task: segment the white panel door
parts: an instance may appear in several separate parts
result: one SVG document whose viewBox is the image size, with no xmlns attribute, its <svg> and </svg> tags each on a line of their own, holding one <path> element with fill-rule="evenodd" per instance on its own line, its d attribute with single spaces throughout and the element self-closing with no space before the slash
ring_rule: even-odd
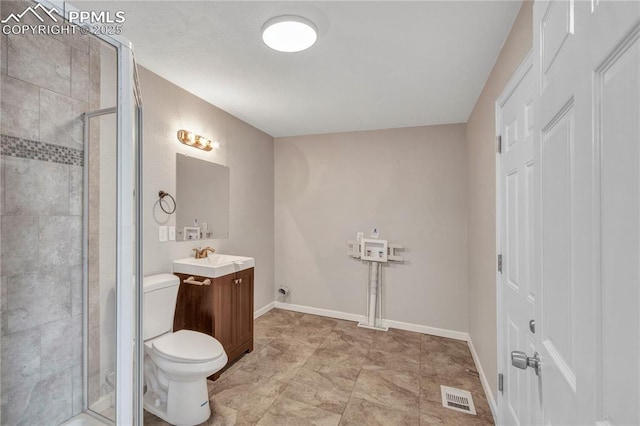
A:
<svg viewBox="0 0 640 426">
<path fill-rule="evenodd" d="M 540 398 L 544 424 L 593 424 L 601 420 L 613 424 L 640 424 L 640 320 L 638 314 L 640 302 L 640 130 L 640 1 L 537 1 L 534 5 L 534 65 L 538 78 L 534 117 L 535 207 L 534 279 L 538 285 L 536 305 L 536 344 L 542 363 Z"/>
<path fill-rule="evenodd" d="M 526 371 L 511 367 L 510 352 L 516 350 L 535 353 L 535 337 L 529 326 L 529 321 L 535 318 L 536 290 L 532 275 L 534 161 L 533 156 L 533 130 L 534 74 L 530 55 L 520 67 L 497 102 L 498 131 L 501 139 L 502 152 L 498 154 L 499 232 L 500 237 L 498 251 L 502 256 L 502 273 L 498 275 L 500 304 L 499 311 L 500 371 L 503 375 L 503 391 L 498 394 L 499 419 L 502 423 L 513 425 L 528 425 L 537 423 L 538 378 Z"/>
</svg>

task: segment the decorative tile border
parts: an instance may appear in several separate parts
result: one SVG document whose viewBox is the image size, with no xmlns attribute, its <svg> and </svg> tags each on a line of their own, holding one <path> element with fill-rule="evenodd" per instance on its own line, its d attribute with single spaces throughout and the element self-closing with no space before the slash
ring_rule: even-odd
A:
<svg viewBox="0 0 640 426">
<path fill-rule="evenodd" d="M 82 150 L 41 142 L 16 137 L 2 134 L 0 137 L 0 154 L 8 156 L 52 162 L 70 165 L 83 166 L 84 162 L 84 155 Z"/>
</svg>

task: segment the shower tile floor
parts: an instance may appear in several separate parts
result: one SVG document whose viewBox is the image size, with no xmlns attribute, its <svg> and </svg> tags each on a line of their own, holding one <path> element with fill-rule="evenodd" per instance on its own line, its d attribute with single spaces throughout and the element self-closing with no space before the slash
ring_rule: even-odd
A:
<svg viewBox="0 0 640 426">
<path fill-rule="evenodd" d="M 254 351 L 245 355 L 223 373 L 217 381 L 208 383 L 212 415 L 206 425 L 398 425 L 493 425 L 491 412 L 466 342 L 394 329 L 384 332 L 360 328 L 353 322 L 275 309 L 256 319 L 254 329 Z M 472 393 L 477 416 L 442 408 L 440 385 L 464 389 Z M 145 411 L 144 425 L 164 425 L 168 424 Z"/>
</svg>

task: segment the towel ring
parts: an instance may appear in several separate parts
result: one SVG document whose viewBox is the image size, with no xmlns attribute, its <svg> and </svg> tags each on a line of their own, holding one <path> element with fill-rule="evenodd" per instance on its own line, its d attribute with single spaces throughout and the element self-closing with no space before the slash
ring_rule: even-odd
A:
<svg viewBox="0 0 640 426">
<path fill-rule="evenodd" d="M 159 203 L 160 207 L 164 212 L 168 214 L 172 214 L 175 212 L 177 205 L 175 200 L 173 196 L 166 192 L 161 190 L 158 195 L 159 195 Z M 173 204 L 173 208 L 169 211 L 163 206 L 163 202 L 162 202 L 165 197 L 166 197 L 170 198 Z"/>
</svg>

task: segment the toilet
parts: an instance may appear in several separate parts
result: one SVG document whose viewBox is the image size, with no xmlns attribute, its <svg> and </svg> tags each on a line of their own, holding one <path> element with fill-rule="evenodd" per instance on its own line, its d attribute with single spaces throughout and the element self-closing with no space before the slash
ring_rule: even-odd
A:
<svg viewBox="0 0 640 426">
<path fill-rule="evenodd" d="M 143 322 L 145 354 L 144 363 L 144 374 L 146 386 L 143 405 L 146 410 L 174 425 L 195 425 L 205 421 L 211 416 L 206 378 L 224 367 L 228 359 L 223 347 L 215 338 L 206 334 L 189 330 L 172 331 L 178 291 L 180 283 L 178 276 L 170 274 L 160 274 L 145 277 L 143 281 L 144 301 L 144 313 Z"/>
</svg>

